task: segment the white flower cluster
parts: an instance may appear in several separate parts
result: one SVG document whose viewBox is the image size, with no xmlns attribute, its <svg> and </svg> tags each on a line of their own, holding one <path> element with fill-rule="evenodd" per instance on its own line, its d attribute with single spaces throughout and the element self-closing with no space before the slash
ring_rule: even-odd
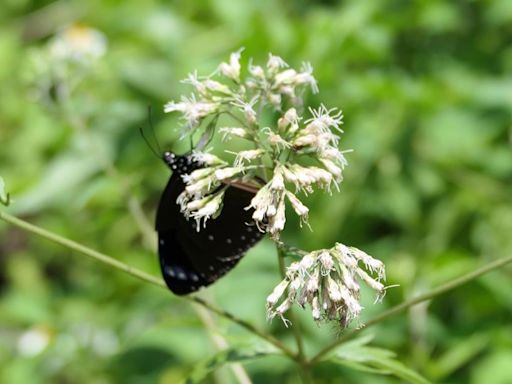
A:
<svg viewBox="0 0 512 384">
<path fill-rule="evenodd" d="M 295 194 L 299 192 L 312 193 L 314 186 L 330 191 L 331 186 L 338 186 L 342 179 L 342 171 L 347 161 L 338 147 L 343 117 L 341 111 L 323 106 L 308 111 L 310 116 L 304 119 L 298 111 L 303 104 L 301 95 L 305 87 L 310 87 L 314 93 L 319 91 L 310 65 L 305 63 L 299 71 L 291 68 L 278 56 L 270 55 L 265 67 L 249 64 L 246 77 L 242 72 L 240 61 L 241 51 L 231 54 L 229 62 L 221 63 L 214 75 L 201 78 L 194 72 L 184 82 L 193 85 L 194 91 L 190 97 L 182 97 L 179 102 L 171 101 L 164 106 L 164 112 L 178 112 L 182 115 L 186 134 L 196 131 L 205 119 L 210 119 L 209 125 L 216 123 L 219 116 L 224 115 L 233 120 L 233 125 L 219 127 L 218 131 L 223 134 L 224 139 L 245 139 L 256 147 L 238 152 L 230 165 L 224 163 L 196 172 L 185 178 L 188 187 L 180 201 L 184 214 L 197 220 L 215 217 L 222 205 L 223 190 L 220 185 L 242 180 L 261 186 L 249 206 L 254 209 L 253 217 L 259 228 L 268 232 L 277 240 L 285 224 L 285 200 L 289 201 L 293 209 L 300 217 L 302 222 L 307 222 L 308 209 Z M 280 114 L 269 127 L 268 120 L 262 117 L 269 112 Z"/>
<path fill-rule="evenodd" d="M 84 25 L 74 24 L 58 32 L 54 38 L 50 42 L 50 51 L 55 60 L 66 60 L 83 63 L 96 60 L 105 54 L 107 46 L 107 41 L 104 35 L 99 31 Z"/>
<path fill-rule="evenodd" d="M 68 99 L 78 86 L 91 76 L 94 76 L 101 67 L 101 59 L 107 52 L 108 44 L 105 35 L 100 31 L 83 24 L 75 23 L 59 30 L 54 36 L 50 38 L 44 46 L 30 50 L 27 63 L 27 77 L 32 84 L 35 96 L 45 103 L 55 103 Z"/>
<path fill-rule="evenodd" d="M 380 282 L 385 280 L 385 268 L 383 263 L 356 248 L 337 243 L 333 248 L 314 251 L 305 255 L 299 262 L 294 262 L 288 267 L 285 278 L 273 291 L 267 298 L 267 315 L 271 319 L 279 315 L 287 325 L 287 321 L 283 315 L 291 308 L 292 304 L 298 304 L 304 308 L 306 304 L 310 305 L 313 317 L 316 321 L 333 320 L 339 322 L 342 327 L 346 327 L 353 319 L 357 318 L 363 308 L 359 301 L 360 291 L 359 278 L 377 292 L 377 300 L 381 299 L 384 295 L 386 287 Z"/>
</svg>

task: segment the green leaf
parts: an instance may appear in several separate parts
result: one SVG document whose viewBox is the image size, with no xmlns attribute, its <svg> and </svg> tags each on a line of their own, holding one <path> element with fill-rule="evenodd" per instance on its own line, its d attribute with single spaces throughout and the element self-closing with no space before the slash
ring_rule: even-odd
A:
<svg viewBox="0 0 512 384">
<path fill-rule="evenodd" d="M 193 370 L 189 377 L 185 379 L 185 384 L 190 384 L 201 383 L 207 376 L 207 375 L 228 363 L 232 363 L 252 360 L 273 355 L 282 356 L 282 354 L 275 349 L 258 347 L 254 349 L 247 349 L 231 348 L 219 352 L 202 363 L 199 363 Z"/>
<path fill-rule="evenodd" d="M 489 345 L 489 339 L 488 335 L 480 333 L 467 337 L 458 339 L 454 342 L 452 347 L 447 350 L 436 362 L 432 370 L 432 374 L 438 381 L 445 378 L 468 363 L 484 350 Z"/>
<path fill-rule="evenodd" d="M 6 206 L 8 206 L 10 203 L 10 195 L 5 190 L 5 183 L 2 177 L 0 175 L 0 203 Z"/>
<path fill-rule="evenodd" d="M 351 341 L 344 344 L 336 350 L 335 354 L 329 358 L 329 361 L 336 363 L 355 370 L 383 375 L 393 375 L 410 383 L 419 384 L 427 384 L 430 382 L 399 361 L 395 359 L 395 353 L 386 349 L 368 346 L 373 337 L 369 335 Z"/>
</svg>

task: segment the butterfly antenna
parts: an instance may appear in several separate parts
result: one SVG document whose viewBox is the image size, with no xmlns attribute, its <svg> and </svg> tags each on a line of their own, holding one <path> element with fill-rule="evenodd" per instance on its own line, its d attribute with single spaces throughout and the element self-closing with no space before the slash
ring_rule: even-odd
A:
<svg viewBox="0 0 512 384">
<path fill-rule="evenodd" d="M 140 127 L 139 128 L 140 133 L 147 145 L 156 157 L 161 158 L 161 154 L 162 152 L 160 148 L 159 144 L 154 132 L 151 115 L 151 106 L 148 106 L 148 119 L 149 125 L 151 132 L 151 136 L 153 143 L 154 144 L 151 143 L 149 139 L 144 132 L 144 128 Z"/>
<path fill-rule="evenodd" d="M 146 136 L 145 137 L 144 131 L 142 127 L 139 127 L 139 129 L 140 133 L 147 145 L 155 156 L 159 158 L 161 157 L 160 155 L 151 144 Z"/>
<path fill-rule="evenodd" d="M 148 105 L 148 119 L 152 137 L 158 151 L 158 153 L 162 153 L 161 146 L 160 148 L 159 142 L 156 137 L 154 130 L 152 119 L 152 109 L 151 105 Z"/>
</svg>

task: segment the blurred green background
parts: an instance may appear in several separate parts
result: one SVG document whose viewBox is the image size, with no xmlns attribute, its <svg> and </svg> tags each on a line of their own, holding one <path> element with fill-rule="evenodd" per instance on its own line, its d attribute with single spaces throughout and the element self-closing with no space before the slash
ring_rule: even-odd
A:
<svg viewBox="0 0 512 384">
<path fill-rule="evenodd" d="M 405 299 L 473 269 L 482 263 L 512 254 L 512 4 L 511 0 L 453 1 L 428 0 L 278 1 L 57 1 L 3 0 L 0 6 L 0 169 L 15 202 L 7 211 L 158 276 L 157 258 L 150 247 L 152 232 L 140 232 L 145 220 L 138 216 L 136 198 L 150 221 L 170 172 L 149 152 L 137 129 L 147 124 L 146 107 L 154 105 L 155 131 L 164 147 L 184 153 L 189 143 L 176 141 L 177 116 L 163 115 L 162 104 L 190 90 L 178 81 L 196 68 L 201 75 L 209 73 L 232 52 L 245 46 L 244 61 L 264 62 L 271 51 L 298 68 L 303 60 L 312 62 L 321 92 L 306 99 L 308 104 L 343 108 L 345 117 L 342 148 L 352 148 L 341 193 L 308 197 L 313 233 L 290 217 L 285 237 L 289 243 L 309 250 L 332 246 L 336 240 L 363 249 L 387 263 L 388 283 L 401 285 L 389 291 L 383 303 L 373 306 L 371 292 L 363 292 L 366 319 Z M 0 221 L 0 383 L 177 383 L 197 363 L 216 351 L 198 315 L 189 304 L 165 292 Z M 368 330 L 377 345 L 396 351 L 398 359 L 436 383 L 512 384 L 512 268 L 502 268 Z M 250 252 L 234 271 L 206 291 L 207 298 L 291 343 L 291 335 L 279 321 L 266 322 L 264 300 L 278 280 L 275 252 L 267 239 Z M 57 71 L 47 49 L 58 30 L 77 22 L 100 31 L 108 42 L 105 54 L 93 62 Z M 295 383 L 298 379 L 294 365 L 276 356 L 245 365 L 255 383 Z M 361 373 L 325 362 L 314 370 L 319 383 L 396 383 L 397 379 Z M 306 310 L 301 316 L 310 354 L 337 336 L 332 326 L 316 327 Z M 237 326 L 216 318 L 217 329 L 234 346 L 261 343 Z M 222 370 L 206 382 L 232 382 L 230 371 Z"/>
</svg>

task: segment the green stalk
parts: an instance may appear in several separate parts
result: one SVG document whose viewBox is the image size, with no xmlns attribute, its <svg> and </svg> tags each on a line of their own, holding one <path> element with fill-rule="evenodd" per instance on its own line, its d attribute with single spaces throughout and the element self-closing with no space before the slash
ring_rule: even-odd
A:
<svg viewBox="0 0 512 384">
<path fill-rule="evenodd" d="M 124 272 L 143 281 L 167 290 L 167 288 L 163 280 L 117 260 L 109 256 L 94 250 L 76 242 L 36 226 L 0 210 L 0 219 L 25 231 L 32 233 L 70 249 L 90 257 L 113 268 Z M 248 322 L 237 317 L 229 312 L 217 307 L 201 298 L 194 296 L 181 296 L 182 299 L 196 303 L 202 306 L 212 312 L 237 324 L 248 331 L 265 340 L 280 350 L 289 357 L 295 360 L 297 359 L 296 354 L 279 340 L 272 336 L 257 328 Z"/>
<path fill-rule="evenodd" d="M 291 326 L 297 346 L 297 354 L 295 355 L 295 359 L 299 365 L 302 373 L 301 377 L 304 383 L 308 384 L 313 382 L 311 377 L 310 366 L 304 352 L 304 346 L 299 322 L 293 311 L 293 308 L 290 308 L 287 313 L 287 315 L 291 323 Z M 276 243 L 276 248 L 279 268 L 281 279 L 284 279 L 286 274 L 285 270 L 284 253 L 280 245 Z"/>
<path fill-rule="evenodd" d="M 311 364 L 317 363 L 327 354 L 362 331 L 387 319 L 415 305 L 432 299 L 471 281 L 489 272 L 504 266 L 512 262 L 512 256 L 508 256 L 491 262 L 475 270 L 453 279 L 427 292 L 405 301 L 385 311 L 381 314 L 366 322 L 364 326 L 360 328 L 351 330 L 340 339 L 335 341 L 328 345 L 316 354 L 311 360 Z"/>
</svg>

